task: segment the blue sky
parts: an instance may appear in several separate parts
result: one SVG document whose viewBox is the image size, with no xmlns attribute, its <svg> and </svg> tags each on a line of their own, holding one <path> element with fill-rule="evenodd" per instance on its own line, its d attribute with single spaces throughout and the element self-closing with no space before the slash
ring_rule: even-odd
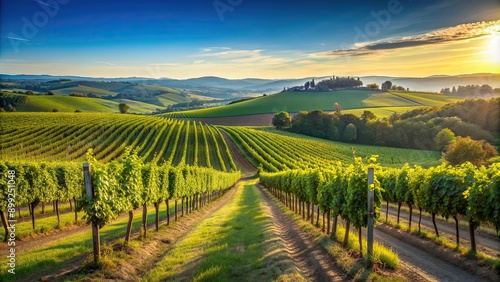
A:
<svg viewBox="0 0 500 282">
<path fill-rule="evenodd" d="M 453 0 L 314 1 L 209 0 L 157 1 L 1 0 L 1 18 L 0 73 L 21 74 L 77 75 L 99 77 L 126 77 L 130 76 L 183 78 L 213 75 L 231 78 L 259 77 L 264 78 L 287 78 L 332 75 L 375 75 L 424 76 L 436 74 L 453 74 L 477 72 L 500 72 L 500 60 L 493 49 L 500 46 L 500 5 L 498 0 L 481 0 L 477 1 Z"/>
</svg>

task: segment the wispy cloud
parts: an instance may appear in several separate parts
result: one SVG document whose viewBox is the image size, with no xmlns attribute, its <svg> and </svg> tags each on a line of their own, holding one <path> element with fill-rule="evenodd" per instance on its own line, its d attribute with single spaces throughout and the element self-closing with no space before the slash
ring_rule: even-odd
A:
<svg viewBox="0 0 500 282">
<path fill-rule="evenodd" d="M 266 65 L 286 63 L 291 60 L 285 58 L 272 56 L 273 55 L 264 54 L 264 50 L 259 49 L 251 50 L 237 50 L 231 49 L 226 47 L 225 49 L 217 49 L 219 50 L 212 49 L 209 51 L 193 55 L 190 57 L 202 58 L 204 62 L 209 61 L 220 63 L 224 62 L 230 64 L 262 64 Z M 205 50 L 210 49 L 206 48 Z"/>
<path fill-rule="evenodd" d="M 229 50 L 232 48 L 228 47 L 210 47 L 202 49 L 203 52 L 209 52 L 218 51 L 225 50 Z"/>
<path fill-rule="evenodd" d="M 30 41 L 30 40 L 23 38 L 11 36 L 2 36 L 0 37 L 12 40 L 24 41 L 26 42 Z"/>
<path fill-rule="evenodd" d="M 114 66 L 115 64 L 108 62 L 103 61 L 99 61 L 98 63 L 107 65 Z"/>
<path fill-rule="evenodd" d="M 372 42 L 357 43 L 353 48 L 347 49 L 341 49 L 330 51 L 311 54 L 311 57 L 340 57 L 345 56 L 352 57 L 370 55 L 380 51 L 391 50 L 426 45 L 437 44 L 456 41 L 471 39 L 489 35 L 496 31 L 500 30 L 500 20 L 495 21 L 479 22 L 463 24 L 451 27 L 436 30 L 422 34 L 415 35 L 396 38 L 390 38 Z"/>
<path fill-rule="evenodd" d="M 56 7 L 52 5 L 47 2 L 46 2 L 39 0 L 33 0 L 36 2 L 42 5 L 53 8 L 55 9 Z"/>
</svg>

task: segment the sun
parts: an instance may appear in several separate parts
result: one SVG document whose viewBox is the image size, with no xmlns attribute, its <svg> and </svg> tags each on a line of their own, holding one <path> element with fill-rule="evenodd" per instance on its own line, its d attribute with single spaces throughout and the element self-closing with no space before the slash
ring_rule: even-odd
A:
<svg viewBox="0 0 500 282">
<path fill-rule="evenodd" d="M 496 31 L 492 33 L 492 36 L 490 40 L 490 53 L 492 62 L 496 63 L 500 63 L 500 31 Z"/>
</svg>

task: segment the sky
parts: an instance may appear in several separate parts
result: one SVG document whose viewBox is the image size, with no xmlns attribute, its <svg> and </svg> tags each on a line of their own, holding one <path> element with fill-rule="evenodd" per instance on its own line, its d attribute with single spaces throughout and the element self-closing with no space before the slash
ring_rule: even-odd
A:
<svg viewBox="0 0 500 282">
<path fill-rule="evenodd" d="M 243 78 L 297 78 L 334 75 L 353 76 L 377 75 L 415 77 L 477 73 L 500 73 L 500 0 L 368 0 L 364 1 L 324 0 L 297 1 L 293 0 L 264 1 L 260 0 L 137 0 L 104 1 L 88 0 L 0 0 L 0 74 L 40 74 L 109 77 L 188 78 L 206 76 L 216 76 L 234 79 Z"/>
</svg>

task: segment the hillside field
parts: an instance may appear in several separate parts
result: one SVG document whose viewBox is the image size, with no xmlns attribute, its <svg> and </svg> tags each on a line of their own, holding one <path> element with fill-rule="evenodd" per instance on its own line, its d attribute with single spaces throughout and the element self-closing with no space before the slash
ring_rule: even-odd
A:
<svg viewBox="0 0 500 282">
<path fill-rule="evenodd" d="M 417 107 L 426 106 L 440 106 L 449 103 L 462 100 L 461 98 L 445 96 L 440 94 L 431 93 L 409 92 L 398 92 L 394 91 L 386 92 L 367 90 L 340 90 L 329 92 L 283 92 L 268 96 L 261 97 L 254 99 L 220 107 L 188 111 L 180 113 L 170 114 L 174 117 L 181 117 L 194 118 L 240 116 L 245 115 L 275 113 L 281 111 L 293 112 L 318 110 L 329 111 L 333 111 L 335 102 L 340 104 L 342 109 L 347 112 L 360 113 L 364 110 L 370 110 L 380 117 L 390 116 L 393 112 L 401 113 Z"/>
<path fill-rule="evenodd" d="M 16 111 L 21 112 L 51 112 L 54 108 L 61 112 L 73 112 L 77 110 L 84 112 L 93 112 L 114 113 L 118 112 L 118 106 L 122 101 L 130 106 L 129 113 L 145 113 L 154 111 L 158 106 L 142 102 L 125 99 L 121 99 L 114 101 L 96 98 L 77 97 L 67 96 L 57 96 L 35 95 L 33 96 L 28 96 L 28 101 L 24 104 L 16 106 Z M 9 94 L 12 95 L 25 95 L 23 94 Z"/>
</svg>

